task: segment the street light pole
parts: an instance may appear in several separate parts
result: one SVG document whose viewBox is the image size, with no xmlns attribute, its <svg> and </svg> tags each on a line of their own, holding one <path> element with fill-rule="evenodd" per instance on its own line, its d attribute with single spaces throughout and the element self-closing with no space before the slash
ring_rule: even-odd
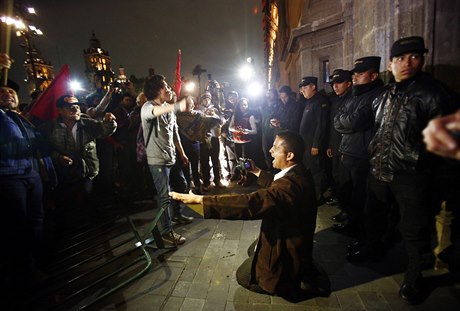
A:
<svg viewBox="0 0 460 311">
<path fill-rule="evenodd" d="M 5 54 L 9 56 L 10 48 L 11 36 L 11 32 L 12 24 L 1 21 L 1 36 L 0 43 L 1 45 L 0 52 Z M 2 8 L 5 13 L 5 17 L 12 16 L 13 10 L 13 0 L 4 1 L 4 8 Z M 8 72 L 9 68 L 4 67 L 6 68 L 2 68 L 2 79 L 1 84 L 6 87 L 8 78 Z"/>
</svg>

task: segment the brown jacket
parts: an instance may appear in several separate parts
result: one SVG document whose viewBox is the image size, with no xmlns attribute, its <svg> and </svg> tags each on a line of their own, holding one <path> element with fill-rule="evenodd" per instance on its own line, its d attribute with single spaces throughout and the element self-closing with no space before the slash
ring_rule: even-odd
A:
<svg viewBox="0 0 460 311">
<path fill-rule="evenodd" d="M 299 290 L 301 281 L 308 281 L 308 274 L 312 265 L 312 259 L 313 237 L 316 225 L 317 206 L 315 200 L 315 191 L 311 174 L 300 164 L 298 164 L 283 177 L 273 182 L 273 174 L 262 171 L 258 179 L 258 184 L 267 188 L 261 189 L 247 195 L 205 196 L 203 201 L 204 213 L 205 218 L 237 220 L 249 220 L 262 219 L 260 235 L 254 258 L 252 273 L 252 281 L 271 294 L 287 295 Z"/>
</svg>

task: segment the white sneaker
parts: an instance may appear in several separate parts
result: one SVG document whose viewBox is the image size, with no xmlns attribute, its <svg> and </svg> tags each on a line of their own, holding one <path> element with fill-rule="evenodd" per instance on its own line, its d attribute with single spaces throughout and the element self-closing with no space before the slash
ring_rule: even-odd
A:
<svg viewBox="0 0 460 311">
<path fill-rule="evenodd" d="M 175 245 L 173 244 L 181 245 L 185 243 L 186 242 L 186 238 L 177 233 L 173 231 L 162 236 L 163 241 L 168 244 Z"/>
</svg>

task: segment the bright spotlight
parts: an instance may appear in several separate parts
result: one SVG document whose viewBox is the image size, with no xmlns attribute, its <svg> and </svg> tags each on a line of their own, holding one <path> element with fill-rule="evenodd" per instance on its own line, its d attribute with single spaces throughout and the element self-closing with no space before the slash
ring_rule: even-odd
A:
<svg viewBox="0 0 460 311">
<path fill-rule="evenodd" d="M 71 81 L 70 80 L 69 87 L 72 92 L 76 92 L 84 90 L 83 89 L 83 88 L 80 82 L 75 80 Z"/>
<path fill-rule="evenodd" d="M 256 81 L 251 83 L 250 83 L 247 88 L 247 93 L 251 95 L 251 97 L 258 97 L 262 94 L 263 90 L 263 88 L 262 84 Z"/>
<path fill-rule="evenodd" d="M 34 8 L 32 7 L 28 7 L 27 9 L 29 14 L 36 14 L 36 12 Z"/>
<path fill-rule="evenodd" d="M 239 71 L 240 77 L 243 81 L 247 81 L 253 77 L 254 75 L 254 69 L 249 65 L 245 65 L 241 67 Z"/>
<path fill-rule="evenodd" d="M 185 82 L 184 88 L 187 93 L 190 93 L 194 91 L 195 89 L 195 83 L 191 81 L 186 83 Z"/>
</svg>

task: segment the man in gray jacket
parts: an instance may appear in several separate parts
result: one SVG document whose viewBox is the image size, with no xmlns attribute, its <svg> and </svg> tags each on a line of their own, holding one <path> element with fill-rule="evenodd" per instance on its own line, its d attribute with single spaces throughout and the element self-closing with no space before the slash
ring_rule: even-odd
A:
<svg viewBox="0 0 460 311">
<path fill-rule="evenodd" d="M 178 205 L 173 206 L 168 194 L 169 190 L 171 168 L 176 161 L 176 148 L 184 164 L 188 166 L 189 160 L 185 154 L 179 137 L 178 128 L 176 121 L 176 112 L 186 110 L 188 104 L 192 104 L 191 98 L 183 99 L 171 106 L 167 101 L 171 101 L 173 94 L 171 89 L 165 80 L 165 77 L 160 75 L 154 75 L 147 78 L 144 84 L 144 93 L 148 101 L 142 106 L 141 113 L 142 124 L 144 131 L 144 139 L 146 146 L 147 160 L 149 167 L 157 193 L 156 197 L 159 208 L 163 208 L 165 211 L 160 220 L 160 231 L 165 241 L 174 244 L 184 244 L 186 239 L 172 230 L 172 221 L 183 223 L 190 223 L 193 218 L 182 215 Z M 170 216 L 170 207 L 174 207 L 174 218 Z"/>
</svg>

